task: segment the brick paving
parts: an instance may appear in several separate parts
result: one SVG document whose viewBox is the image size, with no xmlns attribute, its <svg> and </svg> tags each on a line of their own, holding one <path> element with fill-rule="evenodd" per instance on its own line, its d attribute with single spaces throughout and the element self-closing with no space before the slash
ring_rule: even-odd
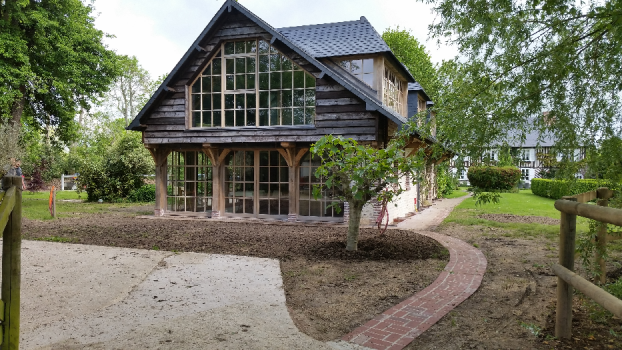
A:
<svg viewBox="0 0 622 350">
<path fill-rule="evenodd" d="M 398 350 L 402 349 L 476 291 L 480 285 L 488 263 L 482 252 L 461 240 L 430 231 L 417 232 L 421 234 L 428 236 L 438 241 L 448 249 L 450 254 L 450 260 L 437 279 L 430 286 L 386 311 L 342 338 L 342 340 L 363 346 L 367 348 L 382 350 Z M 428 221 L 432 224 L 438 224 L 443 218 L 436 217 Z"/>
</svg>

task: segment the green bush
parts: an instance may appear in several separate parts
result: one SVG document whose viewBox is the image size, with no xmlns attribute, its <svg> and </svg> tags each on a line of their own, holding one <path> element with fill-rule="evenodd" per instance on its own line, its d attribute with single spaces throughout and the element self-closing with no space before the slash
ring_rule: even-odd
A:
<svg viewBox="0 0 622 350">
<path fill-rule="evenodd" d="M 129 202 L 151 202 L 155 201 L 155 185 L 143 185 L 143 186 L 130 192 L 127 198 Z"/>
<path fill-rule="evenodd" d="M 452 193 L 455 188 L 459 185 L 457 180 L 449 168 L 449 163 L 443 163 L 437 167 L 437 174 L 438 198 L 445 198 Z"/>
<path fill-rule="evenodd" d="M 87 162 L 81 167 L 79 176 L 77 180 L 80 189 L 85 187 L 87 194 L 88 201 L 96 201 L 100 199 L 107 201 L 116 201 L 126 198 L 135 190 L 141 188 L 144 184 L 144 175 L 152 172 L 154 168 L 153 161 L 147 150 L 143 147 L 139 133 L 129 133 L 122 136 L 113 146 L 105 157 L 100 161 Z"/>
<path fill-rule="evenodd" d="M 564 196 L 570 196 L 595 190 L 601 187 L 606 187 L 613 190 L 620 190 L 621 186 L 620 183 L 615 183 L 608 180 L 586 179 L 574 180 L 576 181 L 564 180 L 536 179 L 531 179 L 531 187 L 533 194 L 543 197 L 554 199 L 559 199 Z"/>
<path fill-rule="evenodd" d="M 516 186 L 520 180 L 521 174 L 520 170 L 515 167 L 476 166 L 471 166 L 468 171 L 467 176 L 471 185 L 485 191 L 492 191 L 497 190 L 506 191 L 510 190 Z"/>
</svg>

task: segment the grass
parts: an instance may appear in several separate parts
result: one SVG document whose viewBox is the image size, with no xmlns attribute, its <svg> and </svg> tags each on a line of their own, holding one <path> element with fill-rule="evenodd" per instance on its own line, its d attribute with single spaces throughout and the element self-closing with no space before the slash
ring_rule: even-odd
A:
<svg viewBox="0 0 622 350">
<path fill-rule="evenodd" d="M 557 239 L 559 232 L 559 225 L 548 225 L 532 223 L 504 223 L 478 218 L 483 214 L 510 214 L 522 216 L 540 216 L 559 219 L 561 214 L 554 207 L 554 200 L 537 196 L 532 193 L 531 190 L 522 190 L 518 193 L 502 193 L 500 203 L 496 204 L 488 204 L 478 207 L 475 206 L 475 200 L 472 198 L 467 198 L 458 206 L 453 211 L 444 221 L 444 224 L 454 223 L 466 226 L 473 226 L 478 225 L 499 228 L 507 232 L 502 235 L 509 236 L 535 237 L 544 236 L 550 239 Z M 577 232 L 585 232 L 589 229 L 587 219 L 577 217 Z"/>
<path fill-rule="evenodd" d="M 145 205 L 145 203 L 104 203 L 82 202 L 65 202 L 62 200 L 84 200 L 86 197 L 86 193 L 79 194 L 74 191 L 58 191 L 57 194 L 56 210 L 58 218 L 80 216 L 86 214 L 104 213 L 114 211 L 123 211 L 123 209 L 135 206 Z M 49 209 L 49 192 L 37 192 L 33 193 L 25 191 L 23 192 L 22 213 L 23 217 L 33 220 L 51 220 L 52 218 Z M 136 212 L 128 212 L 128 215 L 141 215 L 153 213 L 152 211 Z"/>
<path fill-rule="evenodd" d="M 455 190 L 450 194 L 444 197 L 445 198 L 447 199 L 456 198 L 462 197 L 468 195 L 468 192 L 467 192 L 461 188 L 460 190 Z"/>
</svg>

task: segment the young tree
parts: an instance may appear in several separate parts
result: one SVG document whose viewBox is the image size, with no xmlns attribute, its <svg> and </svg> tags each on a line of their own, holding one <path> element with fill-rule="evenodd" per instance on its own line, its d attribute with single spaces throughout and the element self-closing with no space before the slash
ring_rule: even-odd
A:
<svg viewBox="0 0 622 350">
<path fill-rule="evenodd" d="M 427 94 L 432 100 L 436 101 L 439 90 L 439 83 L 437 70 L 424 46 L 408 31 L 396 27 L 395 29 L 389 28 L 381 35 L 384 40 L 391 49 L 399 61 L 405 65 L 417 81 L 423 87 Z"/>
<path fill-rule="evenodd" d="M 324 178 L 324 184 L 320 187 L 314 187 L 314 198 L 319 198 L 322 192 L 349 203 L 349 215 L 347 242 L 346 250 L 353 251 L 357 250 L 361 216 L 364 205 L 375 197 L 380 201 L 390 202 L 404 191 L 399 180 L 408 175 L 413 179 L 416 170 L 421 168 L 422 162 L 416 157 L 406 157 L 403 149 L 406 137 L 397 138 L 390 141 L 385 149 L 377 149 L 367 145 L 358 144 L 355 140 L 326 135 L 312 146 L 311 152 L 321 158 L 322 164 L 316 171 L 316 176 Z"/>
<path fill-rule="evenodd" d="M 111 89 L 107 97 L 109 103 L 113 104 L 116 114 L 118 113 L 125 121 L 125 126 L 129 125 L 129 123 L 146 103 L 154 90 L 153 84 L 153 80 L 146 69 L 142 68 L 136 57 L 120 56 L 120 74 L 114 81 Z"/>
<path fill-rule="evenodd" d="M 92 7 L 85 5 L 79 0 L 59 0 L 23 1 L 7 0 L 0 2 L 0 119 L 10 119 L 14 125 L 20 125 L 23 121 L 24 114 L 30 117 L 28 121 L 38 126 L 54 125 L 61 141 L 70 141 L 76 134 L 74 118 L 80 107 L 88 109 L 88 101 L 100 97 L 117 75 L 116 54 L 101 43 L 105 34 L 94 27 L 94 19 L 91 15 Z"/>
<path fill-rule="evenodd" d="M 444 96 L 441 113 L 444 137 L 458 143 L 469 143 L 471 148 L 487 146 L 511 130 L 521 130 L 518 141 L 532 130 L 551 131 L 559 141 L 559 149 L 572 150 L 619 134 L 622 126 L 622 107 L 620 99 L 622 66 L 622 2 L 609 0 L 599 1 L 590 0 L 581 2 L 566 0 L 556 2 L 487 0 L 464 1 L 460 0 L 425 0 L 433 4 L 440 20 L 430 27 L 433 37 L 455 44 L 462 55 L 461 62 L 446 67 L 451 81 L 443 83 L 449 87 Z"/>
</svg>

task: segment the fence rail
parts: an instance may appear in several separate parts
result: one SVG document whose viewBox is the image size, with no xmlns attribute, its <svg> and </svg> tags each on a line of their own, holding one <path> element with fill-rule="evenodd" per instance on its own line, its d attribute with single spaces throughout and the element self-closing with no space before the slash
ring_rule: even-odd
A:
<svg viewBox="0 0 622 350">
<path fill-rule="evenodd" d="M 613 192 L 605 188 L 601 188 L 596 191 L 592 191 L 569 197 L 565 197 L 555 202 L 555 208 L 561 212 L 560 230 L 559 265 L 554 265 L 553 270 L 558 277 L 555 336 L 561 338 L 570 338 L 572 334 L 572 312 L 573 286 L 618 317 L 622 318 L 622 301 L 574 273 L 574 263 L 576 239 L 576 217 L 581 216 L 602 222 L 598 234 L 598 244 L 602 246 L 606 243 L 606 224 L 622 226 L 622 210 L 606 207 L 608 199 L 613 196 Z M 601 274 L 605 275 L 603 256 L 597 255 L 597 259 L 601 267 Z M 598 205 L 591 205 L 580 203 L 590 201 L 599 198 Z M 601 276 L 602 282 L 606 276 Z"/>
<path fill-rule="evenodd" d="M 0 194 L 0 228 L 3 232 L 2 261 L 2 279 L 0 309 L 1 332 L 0 343 L 2 349 L 19 350 L 20 306 L 21 262 L 21 228 L 22 206 L 22 177 L 3 177 L 0 188 L 5 191 L 3 195 Z"/>
</svg>

